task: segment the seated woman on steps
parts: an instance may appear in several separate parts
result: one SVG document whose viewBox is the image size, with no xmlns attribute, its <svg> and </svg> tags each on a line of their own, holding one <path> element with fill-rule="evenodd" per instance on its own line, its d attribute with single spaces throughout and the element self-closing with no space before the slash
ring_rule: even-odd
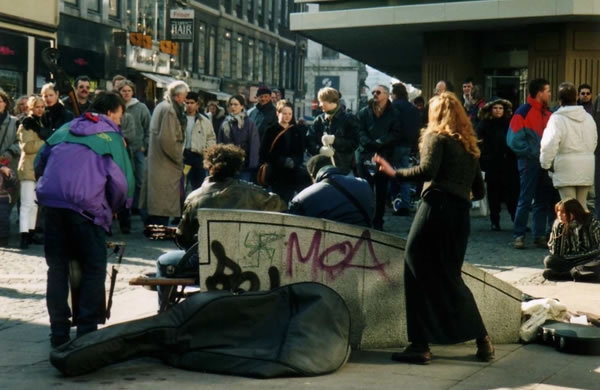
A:
<svg viewBox="0 0 600 390">
<path fill-rule="evenodd" d="M 545 269 L 542 276 L 547 279 L 564 279 L 571 280 L 570 271 L 576 266 L 587 263 L 600 255 L 600 222 L 574 198 L 565 198 L 556 204 L 555 209 L 557 217 L 553 224 L 548 246 L 550 253 L 544 259 Z"/>
</svg>

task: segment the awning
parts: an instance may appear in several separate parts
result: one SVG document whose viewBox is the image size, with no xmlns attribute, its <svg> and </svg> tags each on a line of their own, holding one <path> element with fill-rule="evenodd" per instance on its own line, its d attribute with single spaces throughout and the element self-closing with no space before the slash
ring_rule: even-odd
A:
<svg viewBox="0 0 600 390">
<path fill-rule="evenodd" d="M 158 87 L 163 88 L 167 87 L 172 82 L 176 81 L 178 80 L 169 76 L 146 72 L 140 72 L 142 75 L 156 82 Z"/>
<path fill-rule="evenodd" d="M 216 96 L 217 100 L 224 101 L 228 100 L 232 95 L 221 91 L 212 90 L 204 89 L 200 89 L 200 91 L 211 94 Z"/>
</svg>

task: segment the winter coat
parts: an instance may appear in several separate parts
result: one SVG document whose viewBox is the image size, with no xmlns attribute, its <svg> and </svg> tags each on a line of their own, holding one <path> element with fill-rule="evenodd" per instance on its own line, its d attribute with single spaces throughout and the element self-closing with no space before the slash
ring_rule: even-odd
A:
<svg viewBox="0 0 600 390">
<path fill-rule="evenodd" d="M 221 126 L 221 125 L 224 120 L 226 115 L 225 110 L 225 109 L 217 104 L 215 104 L 217 111 L 215 115 L 213 115 L 207 112 L 207 114 L 212 122 L 213 128 L 217 133 Z"/>
<path fill-rule="evenodd" d="M 260 153 L 260 160 L 271 164 L 272 170 L 272 182 L 279 182 L 294 183 L 296 179 L 296 169 L 301 166 L 304 156 L 304 136 L 301 132 L 299 127 L 292 125 L 286 131 L 276 142 L 271 153 L 270 150 L 274 140 L 281 131 L 283 131 L 283 127 L 278 123 L 266 131 L 261 144 Z M 286 168 L 285 163 L 287 158 L 291 158 L 294 162 L 294 168 Z"/>
<path fill-rule="evenodd" d="M 594 182 L 594 171 L 595 161 L 594 152 L 596 148 L 598 135 L 594 121 L 591 115 L 587 114 L 582 106 L 564 106 L 554 113 L 549 121 L 541 141 L 540 165 L 545 169 L 553 168 L 551 175 L 554 187 L 575 186 L 591 186 Z"/>
<path fill-rule="evenodd" d="M 244 167 L 252 169 L 258 167 L 259 161 L 260 139 L 259 133 L 255 124 L 243 111 L 240 115 L 244 117 L 243 122 L 243 126 L 240 130 L 237 119 L 231 114 L 226 117 L 219 130 L 217 136 L 217 143 L 229 144 L 233 144 L 243 149 L 246 154 Z"/>
<path fill-rule="evenodd" d="M 489 101 L 478 113 L 479 123 L 475 131 L 481 141 L 479 146 L 481 151 L 480 160 L 481 170 L 487 173 L 517 172 L 517 159 L 515 154 L 507 145 L 506 140 L 512 114 L 512 105 L 508 100 L 500 99 Z M 492 115 L 492 107 L 498 104 L 502 104 L 504 108 L 504 116 L 500 118 L 494 118 Z"/>
<path fill-rule="evenodd" d="M 46 110 L 42 116 L 42 124 L 49 129 L 51 134 L 58 129 L 66 123 L 71 121 L 74 117 L 72 112 L 67 109 L 58 101 L 55 105 L 46 108 Z"/>
<path fill-rule="evenodd" d="M 184 130 L 178 117 L 177 113 L 170 100 L 164 100 L 156 106 L 150 121 L 150 136 L 146 171 L 145 172 L 140 195 L 141 203 L 140 208 L 147 208 L 149 215 L 158 216 L 179 217 L 181 213 L 180 198 L 180 184 L 183 173 L 183 160 Z"/>
<path fill-rule="evenodd" d="M 592 214 L 588 214 L 585 223 L 580 224 L 575 220 L 568 222 L 568 228 L 565 233 L 565 226 L 558 218 L 554 221 L 548 245 L 550 253 L 554 255 L 560 256 L 565 259 L 574 261 L 583 258 L 589 258 L 600 255 L 600 224 Z"/>
<path fill-rule="evenodd" d="M 149 134 L 149 129 L 151 117 L 150 111 L 146 105 L 135 98 L 132 98 L 128 104 L 127 102 L 126 113 L 132 116 L 135 132 L 135 136 L 132 140 L 128 142 L 129 147 L 134 153 L 140 151 L 143 147 L 145 152 L 148 150 Z"/>
<path fill-rule="evenodd" d="M 17 172 L 20 181 L 26 180 L 35 181 L 34 164 L 34 160 L 40 148 L 44 145 L 44 141 L 39 136 L 37 132 L 29 126 L 30 121 L 35 121 L 41 129 L 42 126 L 40 118 L 30 116 L 25 119 L 17 131 L 17 136 L 21 153 Z"/>
<path fill-rule="evenodd" d="M 190 150 L 194 153 L 202 155 L 206 149 L 216 143 L 216 137 L 215 132 L 212 126 L 212 121 L 201 114 L 197 114 L 191 136 L 191 145 Z"/>
<path fill-rule="evenodd" d="M 421 113 L 419 111 L 412 103 L 405 99 L 398 99 L 392 102 L 392 105 L 396 112 L 398 124 L 399 134 L 398 144 L 401 146 L 414 148 L 416 150 L 421 130 L 423 126 Z"/>
<path fill-rule="evenodd" d="M 8 166 L 11 170 L 16 171 L 20 155 L 20 150 L 17 137 L 16 117 L 9 114 L 7 114 L 4 120 L 0 124 L 0 158 L 8 159 Z"/>
<path fill-rule="evenodd" d="M 336 166 L 346 173 L 350 172 L 355 151 L 359 145 L 359 127 L 358 122 L 355 116 L 345 111 L 342 107 L 338 106 L 337 112 L 333 113 L 333 118 L 327 119 L 327 113 L 319 115 L 308 130 L 306 137 L 306 143 L 308 151 L 311 155 L 318 155 L 323 144 L 321 139 L 324 133 L 336 136 L 332 146 L 335 150 L 334 159 Z"/>
<path fill-rule="evenodd" d="M 511 120 L 509 130 L 507 133 L 507 145 L 514 151 L 518 158 L 524 158 L 538 160 L 540 152 L 540 142 L 548 121 L 551 114 L 546 105 L 528 96 L 527 103 L 519 107 Z"/>
<path fill-rule="evenodd" d="M 392 103 L 388 101 L 380 117 L 376 117 L 374 110 L 374 102 L 372 99 L 367 106 L 360 110 L 358 116 L 360 145 L 358 149 L 359 157 L 358 163 L 361 164 L 365 161 L 371 159 L 375 153 L 378 153 L 388 160 L 392 158 L 394 147 L 398 144 L 401 137 L 401 131 L 396 110 L 393 108 Z"/>
<path fill-rule="evenodd" d="M 275 106 L 270 102 L 262 106 L 258 104 L 248 110 L 248 116 L 254 123 L 257 127 L 260 139 L 261 140 L 267 130 L 277 124 L 278 120 Z"/>
<path fill-rule="evenodd" d="M 35 162 L 35 173 L 38 180 L 36 191 L 38 202 L 47 207 L 70 209 L 89 219 L 109 232 L 113 214 L 131 205 L 134 189 L 134 180 L 133 173 L 119 126 L 103 115 L 87 113 L 74 120 L 54 133 L 40 150 Z"/>
<path fill-rule="evenodd" d="M 288 208 L 285 203 L 278 195 L 271 193 L 256 185 L 239 179 L 230 178 L 220 181 L 214 181 L 214 177 L 208 176 L 200 187 L 189 194 L 185 201 L 182 218 L 177 228 L 177 241 L 183 248 L 188 248 L 196 242 L 199 225 L 197 217 L 197 211 L 202 208 L 211 208 L 268 211 L 283 212 Z"/>
<path fill-rule="evenodd" d="M 292 214 L 320 218 L 361 226 L 369 226 L 373 218 L 375 206 L 375 200 L 370 185 L 364 179 L 343 175 L 341 171 L 333 166 L 320 168 L 314 184 L 306 188 L 294 197 L 290 203 L 288 211 Z M 326 179 L 334 180 L 355 197 L 369 217 L 369 223 L 366 222 L 362 212 L 342 193 L 332 185 L 326 182 Z"/>
</svg>

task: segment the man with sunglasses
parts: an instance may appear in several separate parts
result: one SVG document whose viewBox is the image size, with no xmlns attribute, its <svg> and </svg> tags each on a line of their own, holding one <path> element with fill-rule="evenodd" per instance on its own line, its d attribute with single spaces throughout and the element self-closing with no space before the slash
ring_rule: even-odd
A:
<svg viewBox="0 0 600 390">
<path fill-rule="evenodd" d="M 81 75 L 76 78 L 74 83 L 75 87 L 75 92 L 79 108 L 79 112 L 82 113 L 87 112 L 92 102 L 89 100 L 90 90 L 90 78 L 85 75 Z M 73 103 L 70 97 L 66 97 L 63 101 L 65 107 L 72 112 L 75 112 Z"/>
<path fill-rule="evenodd" d="M 586 84 L 581 84 L 578 88 L 578 94 L 577 105 L 582 105 L 587 113 L 592 114 L 593 107 L 592 100 L 592 90 L 590 85 Z"/>
</svg>

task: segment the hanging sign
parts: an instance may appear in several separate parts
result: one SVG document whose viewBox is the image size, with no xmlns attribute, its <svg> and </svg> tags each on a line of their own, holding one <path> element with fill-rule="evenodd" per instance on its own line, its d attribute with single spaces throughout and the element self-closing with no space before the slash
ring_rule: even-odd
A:
<svg viewBox="0 0 600 390">
<path fill-rule="evenodd" d="M 194 10 L 188 9 L 171 9 L 170 14 L 171 40 L 188 41 L 193 41 L 194 35 Z"/>
</svg>

